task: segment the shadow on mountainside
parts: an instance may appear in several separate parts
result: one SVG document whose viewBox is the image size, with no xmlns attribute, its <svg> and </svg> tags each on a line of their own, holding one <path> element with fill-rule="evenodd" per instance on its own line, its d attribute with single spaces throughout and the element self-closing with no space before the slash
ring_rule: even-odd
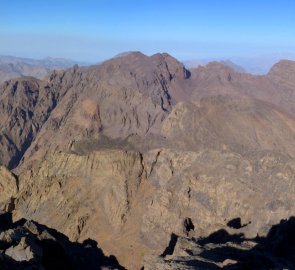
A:
<svg viewBox="0 0 295 270">
<path fill-rule="evenodd" d="M 33 221 L 29 221 L 22 219 L 13 224 L 10 213 L 5 213 L 0 215 L 0 269 L 34 269 L 59 270 L 100 269 L 124 269 L 118 262 L 113 255 L 108 257 L 104 255 L 103 251 L 97 246 L 97 242 L 91 239 L 87 239 L 83 243 L 71 242 L 64 234 Z"/>
<path fill-rule="evenodd" d="M 266 270 L 275 269 L 279 270 L 284 269 L 295 270 L 295 217 L 291 217 L 287 220 L 282 220 L 279 224 L 273 225 L 265 237 L 256 237 L 248 240 L 242 233 L 230 234 L 224 229 L 219 230 L 206 237 L 198 239 L 178 236 L 173 234 L 168 246 L 163 254 L 150 265 L 148 261 L 144 264 L 149 269 L 199 269 L 214 270 L 218 269 L 235 270 Z M 227 225 L 232 228 L 236 227 L 238 229 L 248 225 L 242 225 L 239 218 L 234 220 Z"/>
<path fill-rule="evenodd" d="M 227 260 L 231 260 L 232 264 L 225 265 L 221 268 L 230 270 L 235 269 L 295 269 L 295 217 L 292 217 L 287 220 L 282 220 L 279 224 L 272 226 L 266 237 L 257 237 L 253 239 L 246 239 L 243 234 L 238 234 L 230 235 L 224 230 L 220 230 L 202 239 L 196 241 L 205 249 L 198 255 L 205 259 L 218 263 L 222 263 Z M 215 244 L 212 248 L 204 248 L 205 245 Z"/>
</svg>

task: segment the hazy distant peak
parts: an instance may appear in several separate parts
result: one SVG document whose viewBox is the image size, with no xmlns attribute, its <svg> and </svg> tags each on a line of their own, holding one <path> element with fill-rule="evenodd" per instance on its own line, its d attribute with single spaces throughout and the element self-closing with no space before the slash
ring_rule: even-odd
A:
<svg viewBox="0 0 295 270">
<path fill-rule="evenodd" d="M 235 71 L 237 72 L 244 73 L 246 72 L 244 68 L 242 66 L 238 65 L 230 60 L 221 60 L 223 61 L 219 61 L 223 64 L 231 68 Z"/>
<path fill-rule="evenodd" d="M 228 67 L 237 72 L 243 73 L 246 72 L 244 68 L 241 66 L 228 59 L 226 60 L 221 60 L 215 59 L 217 60 L 212 59 L 208 60 L 200 60 L 184 61 L 184 64 L 189 68 L 196 68 L 202 66 L 206 66 L 210 63 L 209 67 L 213 67 L 213 66 L 224 69 L 224 67 Z"/>
<path fill-rule="evenodd" d="M 63 58 L 45 57 L 47 58 L 45 58 L 37 61 L 41 61 L 56 62 L 67 62 L 65 63 L 76 62 L 74 61 L 69 59 Z"/>
<path fill-rule="evenodd" d="M 214 59 L 210 58 L 206 59 L 193 59 L 184 61 L 185 65 L 189 68 L 195 68 L 199 66 L 204 66 L 210 62 L 215 61 L 221 62 L 230 67 L 234 70 L 238 72 L 245 72 L 258 75 L 264 75 L 268 73 L 272 66 L 273 66 L 281 59 L 287 57 L 279 57 L 275 55 L 271 56 L 265 56 L 261 56 L 251 57 L 232 57 L 229 59 Z M 293 59 L 293 56 L 291 56 L 286 59 Z"/>
<path fill-rule="evenodd" d="M 0 56 L 0 82 L 14 78 L 25 76 L 32 76 L 40 79 L 45 77 L 49 75 L 53 69 L 64 69 L 72 67 L 76 64 L 82 65 L 86 65 L 85 63 L 81 63 L 76 61 L 60 58 L 47 57 L 43 59 L 38 60 L 36 59 L 22 58 L 11 56 Z"/>
<path fill-rule="evenodd" d="M 223 71 L 225 70 L 231 72 L 229 71 L 234 71 L 234 69 L 233 68 L 229 66 L 224 63 L 217 61 L 213 61 L 211 62 L 210 62 L 205 65 L 199 66 L 200 67 L 207 69 L 219 71 Z"/>
<path fill-rule="evenodd" d="M 112 59 L 117 58 L 128 56 L 146 56 L 146 55 L 139 51 L 125 51 L 127 52 L 123 52 L 118 54 L 113 57 L 112 58 Z"/>
</svg>

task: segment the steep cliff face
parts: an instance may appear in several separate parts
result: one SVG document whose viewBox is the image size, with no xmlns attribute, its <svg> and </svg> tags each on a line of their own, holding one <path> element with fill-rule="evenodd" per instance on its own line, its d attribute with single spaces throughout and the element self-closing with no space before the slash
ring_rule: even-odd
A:
<svg viewBox="0 0 295 270">
<path fill-rule="evenodd" d="M 38 102 L 42 82 L 34 79 L 23 79 L 19 80 L 13 80 L 5 83 L 1 86 L 0 95 L 1 96 L 0 103 L 0 109 L 1 117 L 0 128 L 1 132 L 0 136 L 1 152 L 0 162 L 5 165 L 11 168 L 16 167 L 20 159 L 30 145 L 48 114 L 54 105 L 53 98 L 44 102 Z M 43 93 L 44 95 L 46 90 L 43 87 Z M 48 93 L 46 94 L 50 95 L 53 93 Z"/>
<path fill-rule="evenodd" d="M 5 167 L 1 166 L 0 167 L 0 192 L 1 196 L 0 201 L 0 211 L 13 211 L 15 207 L 15 198 L 17 197 L 19 189 L 18 188 L 18 178 L 7 169 Z"/>
<path fill-rule="evenodd" d="M 248 237 L 254 237 L 258 234 L 265 235 L 271 225 L 277 223 L 282 219 L 294 215 L 295 162 L 290 157 L 267 151 L 246 156 L 224 151 L 201 151 L 197 152 L 166 149 L 155 149 L 143 154 L 132 151 L 127 152 L 118 150 L 94 152 L 83 157 L 75 154 L 53 153 L 37 168 L 20 177 L 20 191 L 16 202 L 15 219 L 25 217 L 53 227 L 68 235 L 72 241 L 82 241 L 90 237 L 95 239 L 107 254 L 114 254 L 124 266 L 130 269 L 136 269 L 140 267 L 144 255 L 152 254 L 161 255 L 169 243 L 171 234 L 182 236 L 199 237 L 207 235 L 221 228 L 227 228 L 227 222 L 240 216 L 242 224 L 248 225 L 240 230 Z M 132 261 L 127 255 L 132 253 Z"/>
<path fill-rule="evenodd" d="M 21 176 L 19 182 L 20 193 L 24 194 L 24 198 L 18 201 L 20 216 L 24 215 L 21 210 L 30 212 L 31 207 L 41 209 L 30 216 L 33 220 L 37 216 L 43 218 L 45 223 L 50 222 L 54 223 L 59 221 L 61 228 L 66 228 L 65 223 L 71 223 L 70 219 L 73 212 L 73 208 L 78 208 L 81 203 L 92 207 L 85 207 L 81 214 L 81 218 L 86 218 L 96 219 L 97 209 L 101 212 L 101 217 L 107 214 L 107 218 L 104 219 L 110 230 L 118 230 L 124 221 L 129 209 L 129 205 L 132 201 L 141 182 L 142 172 L 142 166 L 139 153 L 133 152 L 126 152 L 118 150 L 95 152 L 85 156 L 80 156 L 72 154 L 61 153 L 54 153 L 48 156 L 46 160 L 42 162 L 40 167 L 27 173 Z M 41 192 L 44 193 L 40 201 L 36 196 L 31 196 Z M 80 232 L 75 232 L 77 238 Z M 52 200 L 51 204 L 46 200 Z M 71 208 L 67 213 L 67 207 Z M 66 205 L 68 201 L 71 205 Z M 83 230 L 77 227 L 77 230 Z M 52 202 L 56 202 L 54 206 Z M 47 208 L 51 206 L 51 210 Z"/>
<path fill-rule="evenodd" d="M 26 217 L 55 228 L 67 235 L 74 241 L 80 241 L 90 238 L 97 240 L 104 250 L 110 254 L 114 254 L 113 249 L 120 251 L 117 255 L 122 259 L 128 254 L 130 242 L 121 240 L 124 235 L 122 231 L 132 211 L 133 206 L 145 179 L 141 155 L 137 152 L 129 152 L 118 150 L 105 150 L 107 151 L 94 152 L 88 155 L 80 156 L 74 154 L 58 153 L 49 154 L 44 162 L 40 166 L 24 174 L 20 178 L 19 186 L 20 190 L 14 214 L 16 219 Z M 127 233 L 137 233 L 131 231 Z"/>
</svg>

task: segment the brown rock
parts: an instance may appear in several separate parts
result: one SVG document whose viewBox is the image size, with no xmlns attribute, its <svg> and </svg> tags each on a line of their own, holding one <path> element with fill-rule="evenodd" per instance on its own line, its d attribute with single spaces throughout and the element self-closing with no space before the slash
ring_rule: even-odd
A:
<svg viewBox="0 0 295 270">
<path fill-rule="evenodd" d="M 14 175 L 8 170 L 4 167 L 0 165 L 0 210 L 8 211 L 9 212 L 13 210 L 14 206 L 14 198 L 16 197 L 18 190 L 18 181 L 15 175 Z"/>
<path fill-rule="evenodd" d="M 185 262 L 172 263 L 171 245 L 181 256 L 185 253 L 174 240 L 183 237 L 204 237 L 221 229 L 242 233 L 249 237 L 266 235 L 270 227 L 283 219 L 294 215 L 295 167 L 294 162 L 295 116 L 293 76 L 293 62 L 284 61 L 274 66 L 267 76 L 258 76 L 239 73 L 219 63 L 213 63 L 189 71 L 177 60 L 166 54 L 159 54 L 149 57 L 137 52 L 118 57 L 89 68 L 73 68 L 66 71 L 53 72 L 46 82 L 30 78 L 10 81 L 1 86 L 0 142 L 2 146 L 1 162 L 12 168 L 16 166 L 17 179 L 3 168 L 0 174 L 0 182 L 5 199 L 16 196 L 14 218 L 32 219 L 57 229 L 73 240 L 82 242 L 89 238 L 97 240 L 108 255 L 113 254 L 129 269 L 140 269 L 144 258 L 157 257 L 150 265 L 150 269 L 172 269 L 189 267 Z M 235 219 L 240 219 L 240 225 L 228 228 L 228 224 Z M 28 224 L 28 231 L 36 232 L 35 227 Z M 194 251 L 203 248 L 194 244 Z M 227 235 L 222 231 L 222 238 Z M 165 258 L 157 258 L 162 254 Z"/>
</svg>

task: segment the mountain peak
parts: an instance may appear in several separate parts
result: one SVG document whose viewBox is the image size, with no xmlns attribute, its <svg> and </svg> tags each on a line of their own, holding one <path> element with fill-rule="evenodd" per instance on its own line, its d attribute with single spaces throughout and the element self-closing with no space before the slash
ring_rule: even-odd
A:
<svg viewBox="0 0 295 270">
<path fill-rule="evenodd" d="M 216 70 L 229 70 L 234 71 L 232 67 L 231 67 L 225 63 L 224 62 L 212 61 L 214 62 L 210 62 L 206 65 L 205 66 L 206 68 Z"/>
<path fill-rule="evenodd" d="M 190 73 L 185 67 L 182 63 L 168 53 L 159 53 L 152 55 L 150 58 L 153 60 L 158 62 L 158 65 L 163 64 L 165 64 L 171 76 L 171 79 L 174 78 L 186 79 L 190 77 Z"/>
<path fill-rule="evenodd" d="M 127 52 L 123 52 L 118 54 L 111 58 L 112 59 L 120 58 L 125 57 L 142 57 L 142 56 L 146 57 L 146 55 L 139 51 L 125 51 Z"/>
<path fill-rule="evenodd" d="M 295 71 L 295 61 L 283 59 L 281 60 L 272 66 L 269 72 L 270 73 L 281 71 L 286 71 L 292 69 L 290 70 Z"/>
<path fill-rule="evenodd" d="M 273 66 L 270 70 L 268 74 L 268 77 L 272 79 L 272 80 L 284 85 L 287 87 L 291 87 L 295 86 L 295 80 L 294 76 L 295 72 L 295 61 L 287 60 L 280 60 L 279 62 L 274 65 Z"/>
</svg>

